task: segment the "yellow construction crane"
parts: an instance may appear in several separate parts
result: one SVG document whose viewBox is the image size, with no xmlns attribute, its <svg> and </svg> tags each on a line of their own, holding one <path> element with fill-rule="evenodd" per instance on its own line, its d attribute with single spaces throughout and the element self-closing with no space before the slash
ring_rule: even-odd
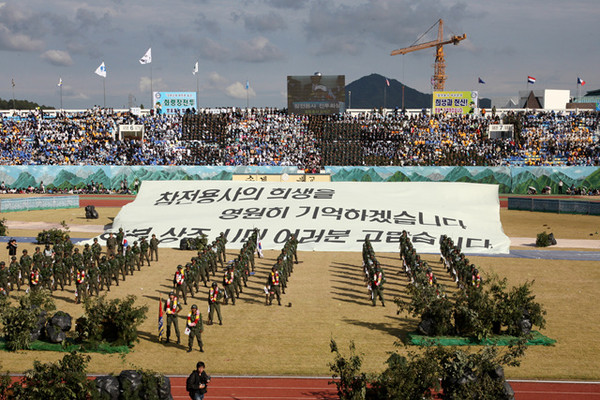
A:
<svg viewBox="0 0 600 400">
<path fill-rule="evenodd" d="M 449 40 L 444 40 L 443 27 L 443 20 L 439 19 L 436 23 L 425 32 L 417 41 L 430 31 L 438 23 L 438 35 L 437 40 L 435 40 L 419 44 L 414 44 L 410 46 L 392 51 L 391 55 L 407 54 L 407 53 L 436 46 L 436 55 L 435 59 L 433 81 L 434 91 L 443 91 L 445 86 L 445 82 L 447 78 L 445 74 L 445 67 L 446 67 L 443 48 L 444 45 L 451 44 L 458 45 L 460 41 L 466 39 L 466 34 L 459 36 L 453 35 Z"/>
</svg>

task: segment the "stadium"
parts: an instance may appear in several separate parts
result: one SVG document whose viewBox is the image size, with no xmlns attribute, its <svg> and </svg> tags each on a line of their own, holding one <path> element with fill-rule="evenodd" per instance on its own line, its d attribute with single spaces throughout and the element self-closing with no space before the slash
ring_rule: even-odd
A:
<svg viewBox="0 0 600 400">
<path fill-rule="evenodd" d="M 377 234 L 379 227 L 364 221 L 355 228 L 348 219 L 330 214 L 337 206 L 347 211 L 355 204 L 345 202 L 357 192 L 364 198 L 361 206 L 393 209 L 399 201 L 408 210 L 421 210 L 432 221 L 408 222 L 399 227 L 414 235 L 414 243 L 441 283 L 452 292 L 454 284 L 439 259 L 439 241 L 429 245 L 417 240 L 422 227 L 438 218 L 466 218 L 480 205 L 469 205 L 468 197 L 490 202 L 503 231 L 510 239 L 509 255 L 481 255 L 492 248 L 462 242 L 462 248 L 485 277 L 494 274 L 507 278 L 512 285 L 534 280 L 533 295 L 547 309 L 545 335 L 557 341 L 553 346 L 529 346 L 520 367 L 508 367 L 506 373 L 520 399 L 546 389 L 519 389 L 519 380 L 597 380 L 593 314 L 574 310 L 593 310 L 593 285 L 597 278 L 598 218 L 595 214 L 595 147 L 596 114 L 514 113 L 526 128 L 520 137 L 542 147 L 536 148 L 510 144 L 511 138 L 491 144 L 482 134 L 495 117 L 413 116 L 347 112 L 333 117 L 290 115 L 281 110 L 251 110 L 136 116 L 124 111 L 109 113 L 91 110 L 47 118 L 37 114 L 4 119 L 3 195 L 0 208 L 11 238 L 17 238 L 19 253 L 25 248 L 33 255 L 39 231 L 66 226 L 76 246 L 83 249 L 81 240 L 98 236 L 105 252 L 107 232 L 123 227 L 129 243 L 156 232 L 161 239 L 160 258 L 105 293 L 112 299 L 132 295 L 149 308 L 148 317 L 139 327 L 139 340 L 126 355 L 92 353 L 88 373 L 97 374 L 115 373 L 127 369 L 146 368 L 171 376 L 186 375 L 200 353 L 185 353 L 186 344 L 160 343 L 156 319 L 157 303 L 166 301 L 177 265 L 185 265 L 196 252 L 179 249 L 182 237 L 193 239 L 205 232 L 210 242 L 221 232 L 228 232 L 227 261 L 235 258 L 248 237 L 235 232 L 260 230 L 264 257 L 255 259 L 256 268 L 235 305 L 222 306 L 223 325 L 204 326 L 202 357 L 215 377 L 262 376 L 327 376 L 332 359 L 328 345 L 332 338 L 345 347 L 352 340 L 363 355 L 365 371 L 380 372 L 389 351 L 409 352 L 410 347 L 394 345 L 416 330 L 418 321 L 406 312 L 396 313 L 393 298 L 408 298 L 407 285 L 393 232 Z M 293 207 L 293 196 L 271 205 L 269 198 L 255 199 L 237 215 L 232 210 L 173 208 L 184 196 L 173 195 L 211 187 L 223 190 L 260 186 L 267 188 L 334 188 L 336 206 L 312 219 L 313 226 L 304 226 L 300 219 L 266 218 L 274 208 Z M 263 284 L 285 241 L 276 238 L 282 231 L 298 233 L 298 263 L 289 281 L 282 307 L 265 306 Z M 384 293 L 388 307 L 372 307 L 363 276 L 361 252 L 366 234 L 387 277 Z M 240 382 L 215 379 L 209 398 L 239 385 L 261 398 L 286 398 L 281 378 Z M 33 360 L 59 360 L 60 353 L 30 350 L 3 353 L 2 367 L 14 373 L 31 369 Z M 133 206 L 148 187 L 151 205 L 169 203 L 159 211 L 141 209 L 158 225 L 148 230 L 142 215 L 126 216 L 124 205 Z M 74 284 L 52 293 L 58 308 L 76 318 L 83 313 L 82 305 L 76 303 Z M 302 385 L 297 398 L 328 398 L 335 395 L 335 387 L 298 378 Z M 143 138 L 115 141 L 104 127 L 117 124 L 143 127 Z M 559 239 L 555 250 L 530 250 L 538 233 L 545 231 Z M 485 194 L 447 195 L 435 190 L 449 184 L 452 191 L 469 191 L 471 186 L 492 188 L 491 201 Z M 207 288 L 201 287 L 183 308 L 184 316 L 191 303 L 197 303 L 206 321 Z M 525 195 L 532 185 L 540 190 L 549 185 L 551 195 Z M 577 128 L 558 134 L 548 121 Z M 99 219 L 88 219 L 83 208 L 95 205 Z M 551 149 L 542 146 L 558 136 L 569 138 Z M 339 240 L 343 228 L 359 229 L 360 234 L 346 234 L 347 240 Z M 568 151 L 589 142 L 578 159 Z M 185 392 L 174 383 L 175 398 L 186 398 Z M 581 214 L 554 213 L 568 206 Z M 143 165 L 147 154 L 155 155 L 154 165 Z M 396 200 L 396 185 L 409 194 Z M 441 197 L 442 203 L 430 205 L 426 197 Z M 440 124 L 425 137 L 422 127 Z M 491 235 L 493 219 L 481 235 Z M 298 198 L 304 207 L 316 199 Z M 278 232 L 273 238 L 267 233 L 272 226 Z M 324 237 L 313 234 L 321 228 L 327 232 Z M 222 219 L 211 220 L 211 213 L 221 214 Z M 518 208 L 529 201 L 529 212 Z M 23 293 L 10 291 L 13 300 Z M 220 284 L 221 269 L 213 279 Z M 456 143 L 443 149 L 447 140 Z M 538 154 L 537 162 L 527 155 Z M 114 164 L 101 161 L 108 156 Z M 555 201 L 556 210 L 546 203 Z"/>
<path fill-rule="evenodd" d="M 251 1 L 235 7 L 204 1 L 198 7 L 113 1 L 109 5 L 83 2 L 77 10 L 40 3 L 30 9 L 14 2 L 0 3 L 0 52 L 11 52 L 0 75 L 10 84 L 0 107 L 0 399 L 398 399 L 586 399 L 600 397 L 600 352 L 595 306 L 600 256 L 600 100 L 597 89 L 582 95 L 583 75 L 593 82 L 585 41 L 550 40 L 533 43 L 528 35 L 515 36 L 506 26 L 537 26 L 534 20 L 523 23 L 514 16 L 535 12 L 545 16 L 540 32 L 559 25 L 568 14 L 585 21 L 591 13 L 561 8 L 561 20 L 527 3 L 518 12 L 502 2 L 490 7 L 449 2 L 384 2 Z M 558 53 L 581 61 L 582 75 L 552 70 Z M 430 6 L 448 17 L 421 33 Z M 432 77 L 419 55 L 404 54 L 436 50 Z M 305 73 L 320 64 L 337 74 Z M 16 98 L 20 96 L 60 105 L 54 108 Z M 133 48 L 148 49 L 139 60 L 130 54 Z M 539 74 L 523 73 L 537 59 Z M 376 64 L 383 74 L 361 75 Z M 459 26 L 470 34 L 457 35 L 448 28 Z M 576 56 L 563 42 L 585 50 Z"/>
</svg>

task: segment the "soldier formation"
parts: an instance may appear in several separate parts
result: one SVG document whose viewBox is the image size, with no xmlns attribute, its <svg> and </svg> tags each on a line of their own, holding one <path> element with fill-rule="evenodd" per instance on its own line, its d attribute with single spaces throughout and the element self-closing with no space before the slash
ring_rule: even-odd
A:
<svg viewBox="0 0 600 400">
<path fill-rule="evenodd" d="M 433 271 L 429 266 L 427 262 L 421 259 L 420 255 L 416 252 L 406 231 L 403 231 L 400 237 L 400 256 L 405 273 L 409 282 L 416 286 L 423 285 L 427 285 L 435 288 L 436 294 L 439 296 L 445 296 L 445 292 L 443 287 L 439 282 Z"/>
<path fill-rule="evenodd" d="M 279 306 L 281 306 L 281 294 L 285 294 L 285 290 L 290 276 L 293 272 L 293 268 L 294 264 L 298 264 L 297 251 L 298 240 L 296 239 L 295 235 L 292 235 L 285 244 L 277 258 L 276 262 L 272 267 L 267 279 L 265 287 L 265 304 L 270 306 L 274 298 L 276 297 Z"/>
<path fill-rule="evenodd" d="M 258 229 L 254 229 L 236 257 L 228 262 L 226 256 L 226 248 L 227 240 L 225 234 L 221 233 L 210 245 L 205 234 L 195 239 L 188 239 L 188 244 L 197 249 L 197 256 L 192 257 L 186 265 L 178 265 L 173 276 L 173 288 L 164 307 L 167 317 L 166 343 L 170 342 L 172 327 L 177 337 L 177 343 L 180 343 L 179 329 L 177 325 L 177 314 L 181 311 L 180 298 L 187 305 L 188 294 L 193 298 L 199 298 L 200 284 L 208 288 L 208 316 L 207 325 L 212 325 L 217 318 L 220 325 L 224 325 L 220 306 L 230 304 L 234 306 L 248 284 L 250 277 L 254 275 L 255 269 L 255 255 L 261 257 L 262 253 L 258 247 L 259 239 Z M 281 294 L 285 292 L 289 277 L 293 271 L 293 265 L 298 263 L 297 250 L 298 240 L 292 235 L 284 246 L 276 261 L 268 275 L 265 287 L 266 299 L 266 305 L 271 305 L 274 298 L 277 297 L 278 304 L 281 305 Z M 189 336 L 188 343 L 188 352 L 192 350 L 194 339 L 202 352 L 203 348 L 201 336 L 203 329 L 202 314 L 194 303 L 187 317 L 186 332 Z M 218 282 L 219 265 L 223 274 L 221 287 Z"/>
<path fill-rule="evenodd" d="M 95 238 L 92 245 L 86 244 L 82 251 L 71 242 L 69 234 L 52 245 L 46 244 L 42 250 L 39 246 L 35 248 L 33 255 L 29 255 L 28 250 L 23 250 L 19 261 L 16 256 L 12 256 L 8 268 L 4 262 L 0 262 L 0 294 L 8 295 L 12 290 L 21 291 L 28 279 L 29 290 L 47 289 L 51 292 L 59 290 L 64 291 L 66 287 L 75 286 L 75 303 L 80 303 L 90 296 L 99 295 L 100 291 L 105 290 L 109 291 L 112 284 L 119 285 L 119 280 L 125 280 L 127 275 L 132 275 L 136 269 L 140 271 L 144 258 L 143 246 L 139 247 L 136 240 L 132 246 L 128 246 L 121 228 L 116 236 L 110 233 L 106 241 L 106 255 L 102 255 L 102 247 Z M 141 244 L 145 243 L 144 237 Z"/>
<path fill-rule="evenodd" d="M 383 307 L 385 307 L 385 304 L 383 294 L 383 287 L 386 280 L 381 264 L 377 261 L 373 247 L 368 237 L 364 241 L 362 250 L 364 279 L 367 284 L 367 288 L 369 292 L 372 303 L 372 306 L 376 306 L 377 299 L 379 298 Z"/>
<path fill-rule="evenodd" d="M 459 247 L 454 245 L 452 239 L 443 234 L 440 244 L 441 260 L 450 275 L 454 280 L 459 288 L 463 288 L 469 285 L 479 287 L 481 283 L 481 276 L 478 270 L 474 264 L 471 264 L 465 254 L 461 252 Z"/>
</svg>

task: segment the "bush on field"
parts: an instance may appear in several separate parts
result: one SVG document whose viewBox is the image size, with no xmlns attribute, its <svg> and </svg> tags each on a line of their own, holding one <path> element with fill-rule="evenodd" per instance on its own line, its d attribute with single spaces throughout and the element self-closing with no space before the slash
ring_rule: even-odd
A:
<svg viewBox="0 0 600 400">
<path fill-rule="evenodd" d="M 82 342 L 89 342 L 96 345 L 102 342 L 107 342 L 113 345 L 117 346 L 121 345 L 132 346 L 134 342 L 138 341 L 138 335 L 137 328 L 146 318 L 148 307 L 144 306 L 135 307 L 136 296 L 130 295 L 123 299 L 119 299 L 107 300 L 105 295 L 97 298 L 87 298 L 84 304 L 85 310 L 85 315 L 76 320 L 76 328 L 78 335 L 78 340 Z"/>
</svg>

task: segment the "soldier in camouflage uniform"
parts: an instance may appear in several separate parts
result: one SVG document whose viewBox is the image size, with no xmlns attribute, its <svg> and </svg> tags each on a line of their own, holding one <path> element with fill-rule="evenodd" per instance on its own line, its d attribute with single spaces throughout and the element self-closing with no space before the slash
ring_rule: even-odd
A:
<svg viewBox="0 0 600 400">
<path fill-rule="evenodd" d="M 75 279 L 76 285 L 76 289 L 77 297 L 76 303 L 78 304 L 83 301 L 87 298 L 87 284 L 88 280 L 86 271 L 84 266 L 82 264 L 77 270 Z"/>
<path fill-rule="evenodd" d="M 102 246 L 98 243 L 98 239 L 94 238 L 91 248 L 93 260 L 94 260 L 97 267 L 99 267 L 100 263 L 102 250 Z"/>
<path fill-rule="evenodd" d="M 66 256 L 70 256 L 73 254 L 74 246 L 71 240 L 69 234 L 65 235 L 63 243 L 63 255 Z"/>
<path fill-rule="evenodd" d="M 40 286 L 50 291 L 54 290 L 53 289 L 52 285 L 53 273 L 52 268 L 52 264 L 50 263 L 44 258 L 41 267 L 39 271 L 40 275 Z"/>
<path fill-rule="evenodd" d="M 140 245 L 141 255 L 141 265 L 144 265 L 144 260 L 146 260 L 148 266 L 150 266 L 150 260 L 148 252 L 149 252 L 149 245 L 144 236 L 143 238 L 142 236 Z"/>
<path fill-rule="evenodd" d="M 110 273 L 110 277 L 115 280 L 115 285 L 119 287 L 119 274 L 121 270 L 118 259 L 114 255 L 110 255 L 108 261 L 110 268 L 109 267 Z"/>
<path fill-rule="evenodd" d="M 40 247 L 36 247 L 35 250 L 35 251 L 32 257 L 33 265 L 37 266 L 39 271 L 43 262 L 44 257 L 42 251 L 41 253 Z"/>
<path fill-rule="evenodd" d="M 114 255 L 116 253 L 117 249 L 117 240 L 114 236 L 112 232 L 109 233 L 109 238 L 106 239 L 107 254 L 110 258 L 110 255 Z"/>
<path fill-rule="evenodd" d="M 135 268 L 135 258 L 131 247 L 128 246 L 125 251 L 125 269 L 128 274 L 133 275 Z"/>
<path fill-rule="evenodd" d="M 115 257 L 118 267 L 118 272 L 120 272 L 122 276 L 122 280 L 125 281 L 125 277 L 127 274 L 126 266 L 125 262 L 125 258 L 121 251 L 120 253 L 119 251 Z"/>
<path fill-rule="evenodd" d="M 97 297 L 98 295 L 99 297 L 100 274 L 100 269 L 95 265 L 91 265 L 88 269 L 88 275 L 89 295 L 92 296 L 95 291 Z"/>
<path fill-rule="evenodd" d="M 194 272 L 191 268 L 191 263 L 187 263 L 185 267 L 185 281 L 186 291 L 190 292 L 191 297 L 194 297 L 194 291 L 195 279 Z"/>
<path fill-rule="evenodd" d="M 9 272 L 4 261 L 0 261 L 0 289 L 3 289 L 7 296 L 10 292 L 9 283 Z"/>
<path fill-rule="evenodd" d="M 62 292 L 64 289 L 66 278 L 66 268 L 63 257 L 58 254 L 55 258 L 53 267 L 54 279 L 54 290 L 57 290 L 59 285 L 60 285 Z"/>
<path fill-rule="evenodd" d="M 141 251 L 139 246 L 138 245 L 138 241 L 134 241 L 133 245 L 132 250 L 131 249 L 134 258 L 134 262 L 137 267 L 137 270 L 140 271 L 141 269 Z"/>
<path fill-rule="evenodd" d="M 13 290 L 17 287 L 17 291 L 20 291 L 21 280 L 20 271 L 20 266 L 17 260 L 16 256 L 11 256 L 11 262 L 8 269 L 8 273 L 10 278 L 11 288 Z"/>
<path fill-rule="evenodd" d="M 25 248 L 22 252 L 22 255 L 20 259 L 20 267 L 22 276 L 23 280 L 22 278 L 21 284 L 22 284 L 24 283 L 24 279 L 30 275 L 33 261 L 31 257 L 28 254 L 28 252 Z"/>
<path fill-rule="evenodd" d="M 197 263 L 198 275 L 199 278 L 196 283 L 197 285 L 201 279 L 205 287 L 207 287 L 207 282 L 211 281 L 210 280 L 209 269 L 209 263 L 207 249 L 205 248 L 202 252 L 198 251 L 198 255 L 195 259 Z"/>
<path fill-rule="evenodd" d="M 100 277 L 100 290 L 103 290 L 106 285 L 106 291 L 110 291 L 111 282 L 112 276 L 110 263 L 106 256 L 102 256 L 99 267 Z"/>
<path fill-rule="evenodd" d="M 235 301 L 234 290 L 236 289 L 235 280 L 235 273 L 233 264 L 229 264 L 228 268 L 223 277 L 223 284 L 226 297 L 225 304 L 227 304 L 229 299 L 232 301 L 232 305 L 235 305 Z M 239 292 L 238 295 L 239 298 Z"/>
<path fill-rule="evenodd" d="M 82 252 L 83 263 L 86 268 L 88 268 L 92 265 L 93 261 L 93 257 L 91 249 L 89 245 L 90 244 L 85 244 L 84 248 Z"/>
<path fill-rule="evenodd" d="M 152 234 L 152 237 L 149 244 L 150 254 L 150 260 L 153 261 L 155 257 L 155 261 L 158 261 L 158 250 L 159 240 L 157 239 L 155 234 Z"/>
<path fill-rule="evenodd" d="M 124 234 L 124 232 L 122 228 L 119 228 L 119 230 L 116 236 L 117 248 L 117 253 L 121 255 L 123 255 Z"/>
</svg>

